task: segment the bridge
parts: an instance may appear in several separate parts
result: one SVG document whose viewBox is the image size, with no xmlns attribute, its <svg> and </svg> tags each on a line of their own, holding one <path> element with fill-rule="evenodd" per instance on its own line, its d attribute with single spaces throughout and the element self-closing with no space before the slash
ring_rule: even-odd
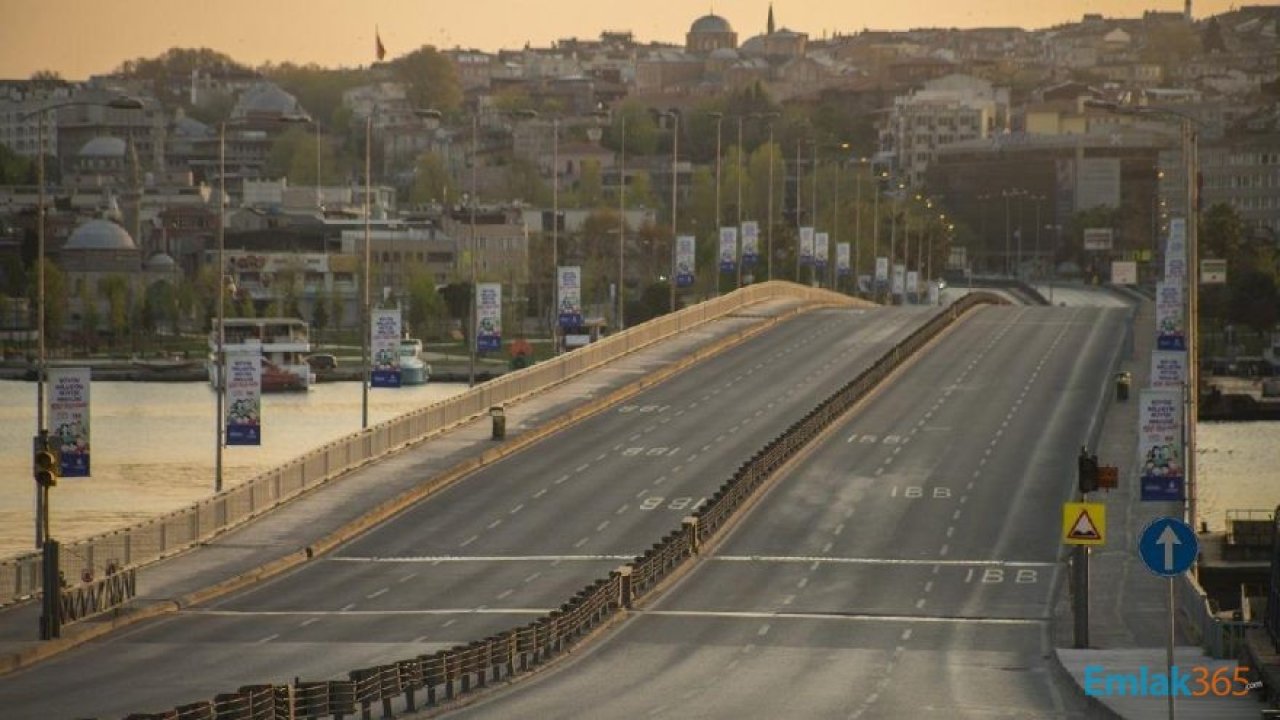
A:
<svg viewBox="0 0 1280 720">
<path fill-rule="evenodd" d="M 942 307 L 878 307 L 783 283 L 768 283 L 626 332 L 630 337 L 565 356 L 537 382 L 519 376 L 466 398 L 467 411 L 437 408 L 415 428 L 378 428 L 294 472 L 269 477 L 234 524 L 224 503 L 217 532 L 138 563 L 136 596 L 127 608 L 70 626 L 63 641 L 34 642 L 36 603 L 17 603 L 0 612 L 0 706 L 13 718 L 218 717 L 399 716 L 426 709 L 472 717 L 914 717 L 1094 717 L 1100 711 L 1055 652 L 1065 577 L 1058 527 L 1061 503 L 1073 495 L 1079 446 L 1104 447 L 1123 466 L 1133 457 L 1133 428 L 1115 425 L 1111 375 L 1134 360 L 1135 305 L 1103 291 L 1075 290 L 1067 306 L 1015 305 L 981 293 Z M 1159 612 L 1107 605 L 1098 624 L 1119 630 L 1141 627 Z M 1142 580 L 1122 575 L 1100 591 L 1109 603 L 1145 595 Z M 507 436 L 492 440 L 485 408 L 505 402 Z M 282 479 L 310 473 L 293 495 L 281 491 Z"/>
</svg>

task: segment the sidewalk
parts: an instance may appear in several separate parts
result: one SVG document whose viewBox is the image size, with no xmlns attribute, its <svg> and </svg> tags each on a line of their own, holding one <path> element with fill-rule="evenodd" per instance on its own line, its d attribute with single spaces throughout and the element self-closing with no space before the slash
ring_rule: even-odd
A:
<svg viewBox="0 0 1280 720">
<path fill-rule="evenodd" d="M 1117 370 L 1132 372 L 1130 400 L 1121 402 L 1112 394 L 1095 450 L 1100 463 L 1119 467 L 1120 486 L 1116 490 L 1093 493 L 1090 501 L 1106 503 L 1106 543 L 1090 555 L 1090 609 L 1089 648 L 1073 650 L 1072 619 L 1067 582 L 1056 607 L 1054 632 L 1057 658 L 1084 695 L 1091 688 L 1096 696 L 1105 693 L 1096 680 L 1100 675 L 1135 674 L 1144 666 L 1149 674 L 1166 673 L 1169 618 L 1168 581 L 1149 572 L 1140 559 L 1136 547 L 1140 533 L 1151 520 L 1163 516 L 1183 517 L 1182 503 L 1140 502 L 1136 474 L 1139 391 L 1148 386 L 1155 331 L 1154 303 L 1144 300 L 1137 308 L 1132 329 L 1132 340 L 1122 352 Z M 1213 697 L 1175 698 L 1178 718 L 1258 718 L 1261 706 L 1256 697 Z M 1111 696 L 1094 698 L 1099 717 L 1118 717 L 1133 720 L 1169 717 L 1167 696 Z M 1230 668 L 1223 674 L 1232 675 L 1236 661 L 1211 659 L 1185 633 L 1180 620 L 1175 642 L 1175 663 L 1185 674 L 1200 665 L 1206 668 L 1210 679 L 1217 668 Z M 1090 673 L 1090 684 L 1086 688 L 1086 668 Z"/>
<path fill-rule="evenodd" d="M 258 519 L 185 552 L 139 570 L 136 596 L 118 618 L 109 614 L 64 628 L 61 640 L 38 641 L 39 602 L 31 601 L 0 610 L 0 674 L 24 667 L 121 627 L 220 596 L 295 567 L 403 510 L 446 484 L 637 392 L 714 353 L 731 346 L 791 315 L 802 307 L 797 300 L 776 300 L 759 304 L 749 316 L 740 313 L 720 318 L 584 373 L 506 408 L 506 440 L 493 443 L 489 417 L 482 417 L 386 457 L 305 494 Z"/>
</svg>

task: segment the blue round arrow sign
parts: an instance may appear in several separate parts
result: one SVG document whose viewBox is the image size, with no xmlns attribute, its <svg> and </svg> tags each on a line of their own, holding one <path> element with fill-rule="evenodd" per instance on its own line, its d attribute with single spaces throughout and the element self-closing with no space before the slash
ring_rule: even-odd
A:
<svg viewBox="0 0 1280 720">
<path fill-rule="evenodd" d="M 1188 570 L 1194 562 L 1198 554 L 1199 546 L 1198 538 L 1191 527 L 1181 520 L 1171 517 L 1162 517 L 1154 520 L 1146 526 L 1139 538 L 1138 548 L 1141 558 L 1148 569 L 1157 576 L 1168 577 L 1177 576 Z"/>
</svg>

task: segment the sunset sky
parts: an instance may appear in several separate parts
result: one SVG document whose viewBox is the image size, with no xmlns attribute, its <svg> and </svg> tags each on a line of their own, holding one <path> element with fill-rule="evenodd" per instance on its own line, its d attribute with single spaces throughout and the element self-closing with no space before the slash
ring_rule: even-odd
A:
<svg viewBox="0 0 1280 720">
<path fill-rule="evenodd" d="M 172 47 L 209 47 L 252 66 L 267 62 L 315 63 L 328 67 L 367 65 L 373 58 L 375 25 L 391 59 L 425 44 L 491 50 L 546 45 L 562 37 L 596 38 L 602 30 L 630 30 L 640 42 L 655 40 L 682 43 L 691 20 L 712 10 L 728 19 L 741 41 L 764 30 L 769 0 L 719 0 L 715 2 L 584 0 L 464 0 L 455 3 L 436 0 L 49 0 L 0 0 L 0 78 L 21 79 L 40 69 L 54 70 L 73 81 L 114 70 L 123 60 L 155 56 Z M 870 28 L 1015 26 L 1038 28 L 1079 19 L 1086 12 L 1097 12 L 1109 17 L 1139 17 L 1145 9 L 1181 12 L 1182 0 L 898 0 L 894 2 L 847 2 L 839 0 L 779 0 L 773 4 L 778 25 L 819 37 L 837 32 L 851 33 Z M 1232 8 L 1229 0 L 1196 0 L 1192 11 L 1198 18 Z"/>
</svg>

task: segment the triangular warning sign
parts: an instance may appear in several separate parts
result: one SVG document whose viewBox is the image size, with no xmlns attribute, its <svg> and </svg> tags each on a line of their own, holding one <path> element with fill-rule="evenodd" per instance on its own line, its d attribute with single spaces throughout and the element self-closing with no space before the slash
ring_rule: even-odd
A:
<svg viewBox="0 0 1280 720">
<path fill-rule="evenodd" d="M 1067 538 L 1073 540 L 1101 540 L 1102 537 L 1090 515 L 1087 510 L 1081 510 L 1076 520 L 1075 520 L 1067 534 Z"/>
</svg>

